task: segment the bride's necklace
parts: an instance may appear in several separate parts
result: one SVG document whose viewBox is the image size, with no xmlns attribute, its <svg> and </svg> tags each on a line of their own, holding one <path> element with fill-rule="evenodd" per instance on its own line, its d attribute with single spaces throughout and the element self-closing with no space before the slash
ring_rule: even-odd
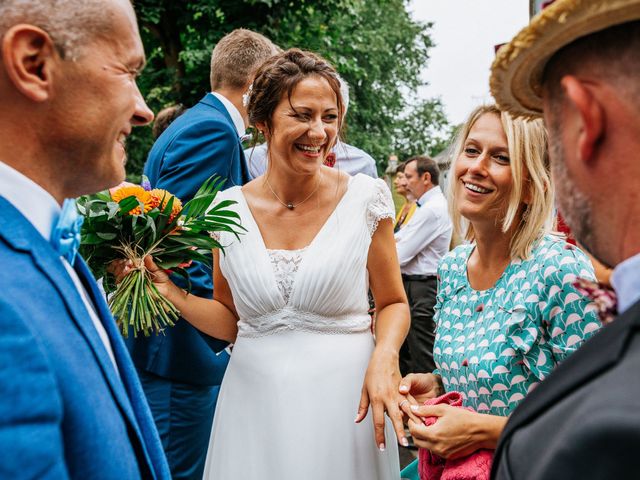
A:
<svg viewBox="0 0 640 480">
<path fill-rule="evenodd" d="M 322 177 L 319 175 L 316 187 L 308 196 L 301 201 L 295 204 L 291 202 L 284 202 L 276 193 L 269 182 L 268 178 L 265 178 L 266 183 L 270 190 L 273 195 L 278 201 L 280 203 L 288 209 L 292 210 L 305 202 L 311 198 L 318 190 L 320 186 Z"/>
</svg>

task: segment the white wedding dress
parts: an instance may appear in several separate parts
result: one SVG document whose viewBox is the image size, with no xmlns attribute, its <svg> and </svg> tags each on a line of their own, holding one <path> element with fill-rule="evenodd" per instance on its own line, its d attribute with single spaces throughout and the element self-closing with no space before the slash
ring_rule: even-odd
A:
<svg viewBox="0 0 640 480">
<path fill-rule="evenodd" d="M 204 478 L 210 480 L 354 480 L 400 479 L 396 434 L 387 418 L 386 451 L 380 452 L 375 443 L 371 414 L 360 424 L 354 423 L 365 373 L 374 345 L 368 308 L 368 275 L 366 264 L 371 237 L 381 219 L 395 217 L 391 195 L 385 183 L 360 174 L 351 178 L 347 191 L 311 244 L 299 251 L 267 250 L 239 186 L 219 194 L 220 199 L 235 200 L 246 232 L 239 242 L 227 232 L 220 236 L 221 244 L 228 245 L 220 259 L 220 268 L 230 286 L 239 318 L 239 332 L 220 391 L 206 463 Z"/>
</svg>

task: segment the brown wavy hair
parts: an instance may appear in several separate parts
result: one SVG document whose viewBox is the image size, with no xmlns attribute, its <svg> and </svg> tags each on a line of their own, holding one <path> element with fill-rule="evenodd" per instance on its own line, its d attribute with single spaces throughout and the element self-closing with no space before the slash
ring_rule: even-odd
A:
<svg viewBox="0 0 640 480">
<path fill-rule="evenodd" d="M 262 121 L 267 127 L 269 134 L 272 130 L 272 116 L 280 100 L 286 95 L 290 103 L 293 90 L 302 80 L 310 76 L 317 76 L 325 79 L 336 95 L 338 107 L 338 133 L 342 130 L 343 121 L 344 103 L 341 92 L 339 78 L 335 69 L 323 58 L 311 52 L 293 48 L 278 54 L 265 61 L 257 70 L 250 93 L 247 109 L 250 124 L 254 126 Z"/>
</svg>

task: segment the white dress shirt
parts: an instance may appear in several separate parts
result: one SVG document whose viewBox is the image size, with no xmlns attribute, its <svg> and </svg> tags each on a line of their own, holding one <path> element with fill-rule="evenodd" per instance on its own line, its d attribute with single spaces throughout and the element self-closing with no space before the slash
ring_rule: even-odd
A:
<svg viewBox="0 0 640 480">
<path fill-rule="evenodd" d="M 224 106 L 231 117 L 238 134 L 238 137 L 242 137 L 246 130 L 245 124 L 242 116 L 238 109 L 225 97 L 219 93 L 215 92 L 211 92 Z"/>
<path fill-rule="evenodd" d="M 452 223 L 448 214 L 446 200 L 439 186 L 435 186 L 423 194 L 418 201 L 419 206 L 407 224 L 395 234 L 398 257 L 402 273 L 410 275 L 436 275 L 438 264 L 443 256 L 448 252 L 452 233 Z"/>
<path fill-rule="evenodd" d="M 45 190 L 30 179 L 6 164 L 0 161 L 0 195 L 12 204 L 34 227 L 44 238 L 49 243 L 53 228 L 61 212 L 61 208 L 55 199 Z M 118 374 L 118 369 L 110 342 L 107 334 L 96 312 L 92 301 L 76 272 L 62 255 L 60 259 L 71 278 L 80 295 L 95 328 Z"/>
<path fill-rule="evenodd" d="M 351 145 L 338 141 L 336 145 L 332 150 L 336 155 L 336 163 L 334 168 L 354 176 L 358 173 L 362 173 L 373 178 L 378 178 L 376 166 L 374 159 L 368 154 L 362 150 Z M 248 148 L 244 150 L 251 177 L 256 178 L 266 172 L 267 166 L 267 144 L 264 143 L 253 147 Z"/>
<path fill-rule="evenodd" d="M 618 311 L 620 315 L 640 299 L 640 252 L 622 262 L 616 266 L 612 273 L 611 282 L 616 292 L 618 300 Z"/>
</svg>

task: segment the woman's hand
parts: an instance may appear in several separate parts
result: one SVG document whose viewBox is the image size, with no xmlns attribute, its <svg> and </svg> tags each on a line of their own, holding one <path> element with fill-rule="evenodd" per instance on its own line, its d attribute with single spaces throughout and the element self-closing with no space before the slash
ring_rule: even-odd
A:
<svg viewBox="0 0 640 480">
<path fill-rule="evenodd" d="M 408 423 L 410 431 L 416 445 L 444 458 L 456 458 L 466 456 L 481 448 L 495 449 L 500 435 L 507 421 L 507 417 L 481 414 L 464 409 L 447 405 L 422 406 L 410 405 L 403 405 L 403 410 L 421 418 L 430 417 L 437 417 L 436 423 L 426 427 L 422 421 L 417 422 L 411 419 Z"/>
<path fill-rule="evenodd" d="M 402 446 L 408 446 L 408 440 L 405 435 L 402 419 L 403 415 L 399 407 L 400 402 L 405 399 L 397 392 L 401 377 L 398 365 L 398 353 L 376 349 L 373 354 L 369 363 L 362 390 L 361 398 L 355 422 L 360 423 L 366 416 L 370 405 L 371 407 L 374 426 L 376 443 L 382 452 L 386 448 L 385 431 L 385 410 L 391 420 L 399 442 Z"/>
<path fill-rule="evenodd" d="M 168 274 L 155 263 L 150 255 L 143 259 L 144 266 L 149 274 L 154 285 L 160 294 L 171 301 L 170 296 L 182 292 L 170 279 Z M 107 270 L 115 276 L 116 283 L 120 283 L 124 277 L 132 271 L 135 267 L 133 261 L 128 259 L 123 259 L 114 261 L 110 264 Z"/>
<path fill-rule="evenodd" d="M 403 378 L 400 383 L 399 390 L 400 394 L 406 396 L 410 400 L 412 404 L 418 404 L 422 405 L 426 400 L 435 398 L 445 393 L 441 381 L 440 377 L 431 373 L 424 374 L 410 374 Z"/>
</svg>

